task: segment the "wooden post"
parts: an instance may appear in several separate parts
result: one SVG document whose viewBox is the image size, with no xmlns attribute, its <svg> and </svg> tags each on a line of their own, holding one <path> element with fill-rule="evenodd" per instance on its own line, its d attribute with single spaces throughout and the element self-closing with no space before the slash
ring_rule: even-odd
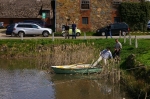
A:
<svg viewBox="0 0 150 99">
<path fill-rule="evenodd" d="M 86 33 L 84 31 L 84 39 L 86 39 Z"/>
<path fill-rule="evenodd" d="M 137 37 L 135 35 L 135 48 L 139 48 L 138 47 Z"/>
<path fill-rule="evenodd" d="M 129 33 L 129 44 L 132 45 L 131 40 L 131 35 Z"/>
<path fill-rule="evenodd" d="M 56 32 L 52 32 L 52 41 L 54 41 L 54 33 Z"/>
<path fill-rule="evenodd" d="M 126 35 L 124 33 L 124 43 L 126 43 Z"/>
<path fill-rule="evenodd" d="M 21 40 L 23 40 L 23 33 L 21 33 Z"/>
<path fill-rule="evenodd" d="M 119 32 L 119 38 L 121 38 L 121 29 Z"/>
</svg>

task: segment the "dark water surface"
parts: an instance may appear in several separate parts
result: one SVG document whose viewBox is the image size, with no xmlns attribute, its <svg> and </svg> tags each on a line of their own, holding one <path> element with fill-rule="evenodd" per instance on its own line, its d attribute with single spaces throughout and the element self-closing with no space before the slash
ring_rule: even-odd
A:
<svg viewBox="0 0 150 99">
<path fill-rule="evenodd" d="M 44 70 L 43 67 L 45 63 L 42 63 L 42 61 L 28 60 L 2 60 L 1 58 L 0 63 L 0 99 L 130 99 L 125 96 L 125 92 L 122 91 L 119 83 L 112 83 L 108 81 L 110 80 L 99 77 L 102 74 L 82 75 L 70 75 L 52 74 L 47 72 L 47 70 Z"/>
</svg>

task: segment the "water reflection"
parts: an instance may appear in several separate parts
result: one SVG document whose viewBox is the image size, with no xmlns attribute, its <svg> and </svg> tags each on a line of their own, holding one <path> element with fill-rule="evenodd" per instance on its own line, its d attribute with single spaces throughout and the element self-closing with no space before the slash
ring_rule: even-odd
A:
<svg viewBox="0 0 150 99">
<path fill-rule="evenodd" d="M 54 83 L 56 94 L 56 99 L 123 99 L 125 96 L 121 93 L 119 88 L 120 88 L 118 84 L 115 85 L 110 82 L 107 81 L 109 80 L 105 80 L 99 77 L 99 75 L 94 75 L 96 74 L 90 75 L 60 75 L 59 74 L 52 76 L 51 82 L 52 81 Z"/>
<path fill-rule="evenodd" d="M 46 80 L 47 76 L 45 72 L 44 71 L 34 70 L 30 70 L 26 69 L 22 70 L 6 70 L 0 69 L 0 80 L 1 78 L 0 87 L 0 99 L 43 99 L 41 98 L 48 99 L 54 99 L 54 91 L 55 93 L 53 86 L 48 86 L 52 83 L 50 81 Z"/>
<path fill-rule="evenodd" d="M 108 81 L 108 79 L 100 78 L 100 76 L 96 74 L 90 75 L 66 75 L 50 74 L 46 72 L 47 71 L 40 68 L 41 64 L 44 64 L 38 61 L 34 60 L 0 60 L 0 80 L 1 78 L 0 85 L 0 99 L 123 99 L 124 96 L 126 99 L 129 99 L 125 96 L 124 92 L 120 92 L 120 88 L 119 84 L 114 84 Z"/>
<path fill-rule="evenodd" d="M 50 85 L 53 83 L 50 80 L 49 74 L 47 74 L 47 72 L 43 70 L 40 70 L 39 67 L 35 61 L 31 60 L 1 60 L 0 63 L 0 80 L 1 78 L 0 85 L 0 99 L 55 99 L 54 93 L 55 93 L 54 87 Z"/>
</svg>

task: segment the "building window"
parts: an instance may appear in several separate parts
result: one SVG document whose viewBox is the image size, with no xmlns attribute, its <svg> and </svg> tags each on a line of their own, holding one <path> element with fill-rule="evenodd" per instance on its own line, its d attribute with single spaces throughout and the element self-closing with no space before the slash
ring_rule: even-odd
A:
<svg viewBox="0 0 150 99">
<path fill-rule="evenodd" d="M 120 17 L 114 17 L 114 22 L 120 22 Z"/>
<path fill-rule="evenodd" d="M 88 17 L 82 17 L 82 24 L 88 24 Z"/>
<path fill-rule="evenodd" d="M 112 1 L 113 5 L 118 5 L 122 3 L 122 0 L 114 0 Z"/>
<path fill-rule="evenodd" d="M 90 9 L 90 0 L 81 0 L 81 9 Z"/>
</svg>

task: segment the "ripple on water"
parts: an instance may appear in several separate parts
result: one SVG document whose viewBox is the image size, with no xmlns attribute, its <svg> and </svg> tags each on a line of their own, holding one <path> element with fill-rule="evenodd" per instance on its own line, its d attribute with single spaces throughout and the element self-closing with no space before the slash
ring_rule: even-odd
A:
<svg viewBox="0 0 150 99">
<path fill-rule="evenodd" d="M 54 97 L 54 88 L 50 85 L 51 83 L 48 79 L 47 81 L 47 76 L 46 72 L 37 70 L 30 70 L 26 69 L 20 70 L 8 70 L 0 69 L 0 80 L 1 78 L 0 85 L 0 99 L 43 99 L 54 99 L 51 97 Z"/>
</svg>

